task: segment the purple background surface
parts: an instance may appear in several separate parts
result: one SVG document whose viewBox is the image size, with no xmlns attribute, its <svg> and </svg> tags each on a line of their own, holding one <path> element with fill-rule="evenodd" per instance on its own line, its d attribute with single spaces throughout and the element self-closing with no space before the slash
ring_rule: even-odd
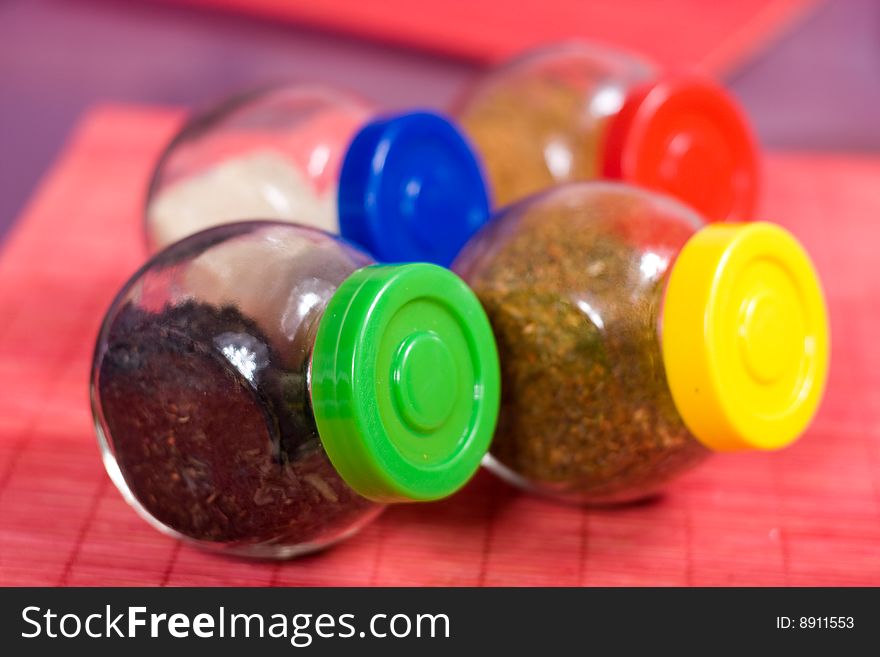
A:
<svg viewBox="0 0 880 657">
<path fill-rule="evenodd" d="M 6 0 L 0 3 L 0 237 L 7 231 L 81 113 L 94 103 L 111 101 L 202 106 L 231 92 L 277 80 L 320 80 L 354 90 L 386 107 L 444 106 L 478 69 L 469 63 L 271 22 L 166 5 L 102 0 Z M 773 146 L 864 151 L 880 151 L 880 3 L 875 0 L 826 0 L 813 14 L 726 80 L 751 115 L 764 144 Z"/>
<path fill-rule="evenodd" d="M 747 107 L 765 144 L 785 148 L 821 149 L 866 152 L 880 152 L 880 2 L 876 0 L 825 0 L 811 17 L 780 38 L 764 53 L 728 78 L 728 82 Z"/>
</svg>

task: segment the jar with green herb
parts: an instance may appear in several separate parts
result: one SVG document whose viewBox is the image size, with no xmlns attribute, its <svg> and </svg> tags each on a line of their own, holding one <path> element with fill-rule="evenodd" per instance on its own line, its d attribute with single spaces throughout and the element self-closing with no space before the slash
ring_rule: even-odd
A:
<svg viewBox="0 0 880 657">
<path fill-rule="evenodd" d="M 562 185 L 504 209 L 471 241 L 453 265 L 481 300 L 494 330 L 501 360 L 502 398 L 498 426 L 486 465 L 505 479 L 532 491 L 572 502 L 595 504 L 624 502 L 650 496 L 715 451 L 779 449 L 797 439 L 817 410 L 826 378 L 828 351 L 827 315 L 819 281 L 805 251 L 786 230 L 768 223 L 706 223 L 693 211 L 672 198 L 621 184 L 593 182 Z"/>
<path fill-rule="evenodd" d="M 487 171 L 494 199 L 501 207 L 558 183 L 599 178 L 619 180 L 672 195 L 689 204 L 708 220 L 750 220 L 755 204 L 758 181 L 757 149 L 746 117 L 732 96 L 705 76 L 689 74 L 666 74 L 636 56 L 588 43 L 571 42 L 529 51 L 482 76 L 453 108 L 453 113 L 477 147 Z"/>
<path fill-rule="evenodd" d="M 278 221 L 228 224 L 196 234 L 158 253 L 124 286 L 107 313 L 97 341 L 91 379 L 92 408 L 105 466 L 125 498 L 146 520 L 165 533 L 206 548 L 259 558 L 286 558 L 320 549 L 355 533 L 389 503 L 436 500 L 452 494 L 472 477 L 486 451 L 495 425 L 499 395 L 499 363 L 490 325 L 476 297 L 452 271 L 430 264 L 372 265 L 369 256 L 326 233 Z"/>
</svg>

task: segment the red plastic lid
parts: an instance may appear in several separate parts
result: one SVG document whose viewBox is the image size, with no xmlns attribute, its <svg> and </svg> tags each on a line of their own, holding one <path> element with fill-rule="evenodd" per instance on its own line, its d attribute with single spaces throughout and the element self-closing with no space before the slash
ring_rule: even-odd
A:
<svg viewBox="0 0 880 657">
<path fill-rule="evenodd" d="M 688 203 L 710 221 L 742 221 L 751 219 L 757 197 L 758 175 L 758 157 L 756 144 L 744 114 L 735 101 L 723 88 L 705 79 L 689 77 L 667 77 L 636 88 L 627 97 L 620 112 L 611 120 L 604 146 L 602 168 L 604 177 L 624 180 L 640 186 L 666 192 Z"/>
</svg>

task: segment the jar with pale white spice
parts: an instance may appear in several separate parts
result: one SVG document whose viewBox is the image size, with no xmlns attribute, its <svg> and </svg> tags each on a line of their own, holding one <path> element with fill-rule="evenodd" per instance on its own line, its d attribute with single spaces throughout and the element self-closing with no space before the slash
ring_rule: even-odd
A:
<svg viewBox="0 0 880 657">
<path fill-rule="evenodd" d="M 489 202 L 484 185 L 472 183 L 483 175 L 473 151 L 457 128 L 442 115 L 419 111 L 380 116 L 371 104 L 346 92 L 310 85 L 288 85 L 235 98 L 189 120 L 165 150 L 156 167 L 146 200 L 145 233 L 151 253 L 204 229 L 227 223 L 251 220 L 280 220 L 314 227 L 356 243 L 382 262 L 424 261 L 448 266 L 463 245 L 489 217 Z"/>
</svg>

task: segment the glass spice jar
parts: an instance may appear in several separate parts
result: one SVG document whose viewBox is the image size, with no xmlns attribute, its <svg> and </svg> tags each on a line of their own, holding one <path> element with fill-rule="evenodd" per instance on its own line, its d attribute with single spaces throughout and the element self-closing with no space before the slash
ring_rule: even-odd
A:
<svg viewBox="0 0 880 657">
<path fill-rule="evenodd" d="M 599 504 L 623 502 L 647 497 L 715 451 L 781 448 L 798 438 L 817 410 L 826 378 L 828 350 L 827 313 L 819 281 L 806 253 L 786 230 L 764 222 L 705 224 L 693 211 L 671 198 L 617 183 L 592 182 L 562 185 L 505 209 L 468 244 L 453 266 L 479 296 L 494 329 L 501 362 L 502 398 L 497 430 L 486 463 L 490 469 L 523 488 L 572 502 Z"/>
<path fill-rule="evenodd" d="M 661 75 L 653 66 L 629 54 L 581 42 L 573 42 L 532 50 L 481 77 L 452 111 L 474 143 L 483 160 L 496 202 L 503 206 L 558 183 L 599 178 L 619 180 L 674 195 L 711 220 L 750 220 L 754 208 L 758 179 L 757 149 L 746 117 L 733 98 L 719 86 L 702 76 Z"/>
<path fill-rule="evenodd" d="M 497 355 L 490 327 L 478 300 L 459 278 L 446 269 L 431 264 L 373 265 L 365 254 L 321 231 L 279 222 L 252 222 L 224 225 L 191 236 L 154 256 L 122 289 L 106 315 L 97 342 L 91 378 L 92 407 L 105 467 L 128 502 L 150 523 L 165 533 L 211 549 L 260 558 L 285 558 L 317 550 L 349 536 L 373 519 L 386 503 L 440 499 L 454 492 L 471 477 L 486 452 L 497 417 L 499 378 Z"/>
<path fill-rule="evenodd" d="M 383 262 L 424 261 L 448 266 L 461 247 L 489 217 L 489 202 L 484 185 L 472 182 L 482 177 L 478 162 L 460 131 L 442 116 L 427 111 L 381 116 L 362 99 L 328 88 L 305 85 L 289 85 L 232 98 L 204 114 L 192 117 L 166 148 L 155 169 L 146 200 L 145 231 L 151 253 L 200 230 L 225 223 L 255 218 L 276 219 L 308 225 L 346 237 Z"/>
</svg>

